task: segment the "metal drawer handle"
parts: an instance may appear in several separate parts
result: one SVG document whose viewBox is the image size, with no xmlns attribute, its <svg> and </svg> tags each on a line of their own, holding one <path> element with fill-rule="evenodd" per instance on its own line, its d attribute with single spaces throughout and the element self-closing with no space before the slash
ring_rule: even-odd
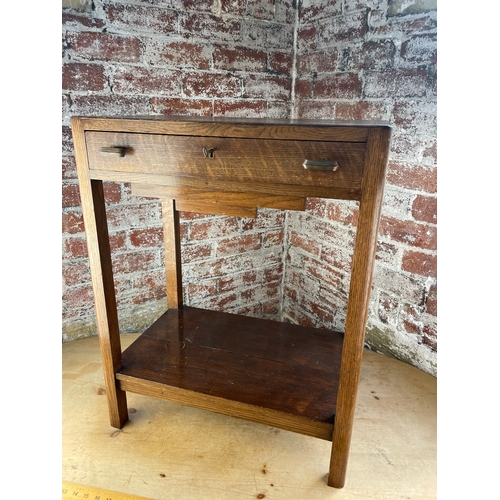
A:
<svg viewBox="0 0 500 500">
<path fill-rule="evenodd" d="M 206 158 L 214 158 L 214 150 L 213 148 L 209 148 L 203 147 L 203 153 Z"/>
<path fill-rule="evenodd" d="M 303 164 L 303 168 L 310 170 L 324 170 L 333 171 L 337 170 L 338 166 L 339 166 L 337 161 L 323 160 L 308 160 L 306 159 Z"/>
<path fill-rule="evenodd" d="M 124 157 L 126 152 L 126 148 L 124 147 L 103 147 L 99 149 L 99 152 L 104 156 L 120 157 Z"/>
</svg>

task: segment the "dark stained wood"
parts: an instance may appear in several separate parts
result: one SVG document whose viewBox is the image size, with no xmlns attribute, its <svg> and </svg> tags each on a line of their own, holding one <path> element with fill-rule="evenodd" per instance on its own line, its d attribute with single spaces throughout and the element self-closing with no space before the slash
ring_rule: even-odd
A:
<svg viewBox="0 0 500 500">
<path fill-rule="evenodd" d="M 289 185 L 334 187 L 356 190 L 360 188 L 364 163 L 365 145 L 361 143 L 314 141 L 267 140 L 208 137 L 191 137 L 166 135 L 87 132 L 86 137 L 90 169 L 154 174 L 243 183 L 258 182 Z M 306 160 L 336 160 L 339 165 L 336 171 L 307 171 L 302 164 Z M 124 157 L 115 157 L 101 154 L 100 149 L 111 147 L 124 147 L 126 152 Z M 206 158 L 203 153 L 203 148 L 214 148 L 214 158 Z"/>
<path fill-rule="evenodd" d="M 123 353 L 121 374 L 216 397 L 248 404 L 327 423 L 333 423 L 343 337 L 340 333 L 224 313 L 186 307 L 178 310 L 170 309 Z"/>
</svg>

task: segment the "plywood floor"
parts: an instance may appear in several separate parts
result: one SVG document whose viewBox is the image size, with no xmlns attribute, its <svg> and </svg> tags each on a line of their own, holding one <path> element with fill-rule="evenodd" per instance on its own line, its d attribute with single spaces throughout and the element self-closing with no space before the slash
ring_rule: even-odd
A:
<svg viewBox="0 0 500 500">
<path fill-rule="evenodd" d="M 332 499 L 381 500 L 403 499 L 426 500 L 436 499 L 436 379 L 402 362 L 366 350 L 364 355 L 346 486 L 340 490 L 329 488 L 326 483 L 331 445 L 325 441 L 241 420 L 128 393 L 130 420 L 120 432 L 109 425 L 98 340 L 91 338 L 63 344 L 62 421 L 62 478 L 66 481 L 161 500 L 200 500 L 204 499 L 237 500 L 263 499 L 310 500 Z M 138 335 L 122 334 L 122 348 L 127 347 Z"/>
</svg>

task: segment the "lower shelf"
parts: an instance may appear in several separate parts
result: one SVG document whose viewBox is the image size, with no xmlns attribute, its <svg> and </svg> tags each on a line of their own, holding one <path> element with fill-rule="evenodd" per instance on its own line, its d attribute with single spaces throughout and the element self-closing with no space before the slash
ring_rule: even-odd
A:
<svg viewBox="0 0 500 500">
<path fill-rule="evenodd" d="M 332 436 L 343 342 L 343 335 L 337 332 L 188 307 L 167 311 L 130 346 L 123 352 L 121 369 L 116 373 L 121 389 L 213 411 L 316 437 L 330 440 Z"/>
</svg>

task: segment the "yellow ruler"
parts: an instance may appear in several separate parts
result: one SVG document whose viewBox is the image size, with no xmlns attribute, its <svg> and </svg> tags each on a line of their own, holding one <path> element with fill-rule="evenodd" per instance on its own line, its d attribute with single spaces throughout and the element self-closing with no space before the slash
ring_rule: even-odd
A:
<svg viewBox="0 0 500 500">
<path fill-rule="evenodd" d="M 102 489 L 93 487 L 90 487 L 73 483 L 62 481 L 62 500 L 82 500 L 80 499 L 89 500 L 154 500 L 149 498 Z"/>
</svg>

